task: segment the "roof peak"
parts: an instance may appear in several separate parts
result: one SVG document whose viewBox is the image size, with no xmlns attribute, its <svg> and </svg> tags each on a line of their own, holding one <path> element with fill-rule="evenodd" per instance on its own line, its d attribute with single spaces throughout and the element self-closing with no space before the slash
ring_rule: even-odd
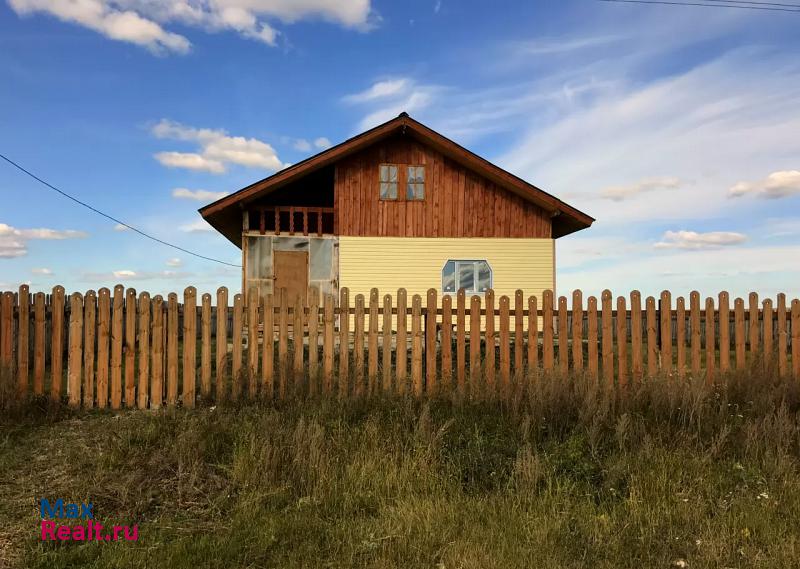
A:
<svg viewBox="0 0 800 569">
<path fill-rule="evenodd" d="M 409 114 L 405 111 L 401 111 L 403 112 L 399 113 L 398 118 L 402 117 L 407 118 L 409 117 Z"/>
</svg>

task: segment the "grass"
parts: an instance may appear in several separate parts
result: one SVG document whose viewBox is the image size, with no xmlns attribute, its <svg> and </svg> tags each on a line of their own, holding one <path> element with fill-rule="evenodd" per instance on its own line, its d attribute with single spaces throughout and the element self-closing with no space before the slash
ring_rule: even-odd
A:
<svg viewBox="0 0 800 569">
<path fill-rule="evenodd" d="M 508 407 L 492 402 L 417 401 L 391 397 L 357 401 L 295 400 L 275 405 L 268 402 L 154 412 L 77 412 L 39 400 L 2 411 L 0 430 L 0 567 L 188 567 L 432 567 L 436 568 L 547 567 L 585 568 L 652 567 L 800 567 L 800 389 L 795 381 L 753 372 L 728 376 L 714 386 L 659 378 L 625 391 L 599 388 L 585 377 L 540 377 Z M 139 524 L 139 542 L 59 544 L 39 542 L 38 498 L 93 501 L 97 520 L 104 524 Z"/>
</svg>

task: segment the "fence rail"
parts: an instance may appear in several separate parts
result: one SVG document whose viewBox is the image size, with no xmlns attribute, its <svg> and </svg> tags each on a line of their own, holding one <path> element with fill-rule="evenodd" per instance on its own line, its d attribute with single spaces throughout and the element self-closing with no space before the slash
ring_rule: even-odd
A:
<svg viewBox="0 0 800 569">
<path fill-rule="evenodd" d="M 421 396 L 454 392 L 462 395 L 512 397 L 516 387 L 542 373 L 585 373 L 599 381 L 624 385 L 657 375 L 706 377 L 709 381 L 726 372 L 759 366 L 771 373 L 800 377 L 800 299 L 788 302 L 784 294 L 760 302 L 757 293 L 731 301 L 727 292 L 701 302 L 698 292 L 672 300 L 670 292 L 643 299 L 637 291 L 614 299 L 610 291 L 584 301 L 580 290 L 573 291 L 569 311 L 567 297 L 555 298 L 550 291 L 526 299 L 522 291 L 496 298 L 493 291 L 468 298 L 464 291 L 439 297 L 433 288 L 423 297 L 398 290 L 395 297 L 374 290 L 366 297 L 341 289 L 339 297 L 310 295 L 307 307 L 287 300 L 286 294 L 260 296 L 252 290 L 249 306 L 241 294 L 234 295 L 230 305 L 228 289 L 219 288 L 214 304 L 209 293 L 198 299 L 195 287 L 188 287 L 182 295 L 153 296 L 120 286 L 66 296 L 64 288 L 57 285 L 50 294 L 31 294 L 25 284 L 16 292 L 0 293 L 0 372 L 12 381 L 17 394 L 65 397 L 71 406 L 156 408 L 179 405 L 191 407 L 198 401 L 260 396 L 283 398 L 293 391 L 354 396 L 390 391 Z"/>
</svg>

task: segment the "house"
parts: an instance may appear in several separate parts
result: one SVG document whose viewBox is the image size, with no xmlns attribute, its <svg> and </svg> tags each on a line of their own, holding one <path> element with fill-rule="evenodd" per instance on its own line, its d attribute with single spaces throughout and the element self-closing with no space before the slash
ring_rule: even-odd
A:
<svg viewBox="0 0 800 569">
<path fill-rule="evenodd" d="M 255 286 L 264 294 L 286 288 L 290 298 L 307 298 L 308 287 L 315 287 L 323 294 L 337 294 L 340 287 L 349 287 L 351 295 L 368 294 L 371 288 L 393 293 L 402 286 L 411 294 L 424 294 L 431 287 L 446 295 L 464 287 L 468 294 L 479 294 L 492 287 L 498 295 L 512 295 L 517 288 L 538 296 L 546 289 L 555 290 L 555 239 L 589 227 L 595 219 L 471 152 L 402 112 L 398 117 L 199 209 L 204 219 L 242 250 L 242 285 L 245 293 Z"/>
</svg>

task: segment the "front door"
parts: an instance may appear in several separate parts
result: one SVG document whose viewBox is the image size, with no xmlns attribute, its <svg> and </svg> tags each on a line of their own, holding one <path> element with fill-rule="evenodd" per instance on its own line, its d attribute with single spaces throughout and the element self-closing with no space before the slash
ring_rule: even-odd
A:
<svg viewBox="0 0 800 569">
<path fill-rule="evenodd" d="M 307 300 L 309 255 L 307 251 L 274 251 L 274 271 L 275 295 L 279 294 L 282 288 L 287 289 L 287 299 L 290 304 L 294 304 L 296 298 L 299 294 L 304 306 Z"/>
</svg>

